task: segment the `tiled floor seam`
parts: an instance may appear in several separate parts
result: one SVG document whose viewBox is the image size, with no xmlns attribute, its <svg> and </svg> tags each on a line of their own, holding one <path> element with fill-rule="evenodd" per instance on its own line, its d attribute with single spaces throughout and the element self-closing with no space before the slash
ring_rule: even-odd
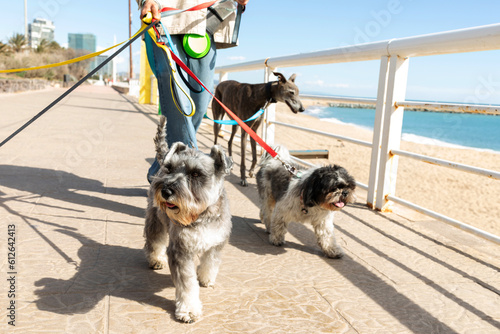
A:
<svg viewBox="0 0 500 334">
<path fill-rule="evenodd" d="M 341 311 L 332 305 L 316 288 L 317 287 L 313 287 L 314 291 L 329 305 L 330 305 L 331 310 L 338 314 L 346 323 L 352 329 L 357 333 L 359 333 L 359 331 L 354 327 L 352 323 L 349 322 L 347 318 L 343 315 Z"/>
<path fill-rule="evenodd" d="M 244 218 L 244 220 L 247 225 L 258 238 L 265 242 L 268 242 L 267 238 L 265 239 L 261 238 L 261 235 L 255 230 L 253 226 L 255 225 L 253 224 L 248 222 L 246 218 Z"/>
<path fill-rule="evenodd" d="M 110 296 L 109 292 L 106 296 L 106 300 L 104 304 L 105 309 L 104 316 L 104 325 L 103 323 L 104 332 L 105 334 L 109 334 L 110 330 L 110 306 L 111 298 L 110 300 Z"/>
<path fill-rule="evenodd" d="M 32 215 L 33 213 L 33 212 L 38 205 L 40 200 L 43 198 L 44 194 L 43 193 L 41 194 L 37 197 L 35 202 L 34 205 L 32 205 L 28 213 L 28 215 Z"/>
<path fill-rule="evenodd" d="M 366 261 L 361 257 L 356 254 L 355 252 L 351 251 L 350 251 L 348 247 L 344 247 L 347 252 L 348 250 L 350 255 L 353 259 L 356 258 L 359 263 L 364 265 L 367 269 L 373 272 L 377 273 L 382 277 L 386 279 L 394 285 L 397 285 L 398 283 L 386 274 L 384 273 L 374 266 L 370 265 L 370 263 Z"/>
<path fill-rule="evenodd" d="M 106 295 L 106 300 L 104 304 L 105 309 L 104 316 L 104 323 L 103 325 L 104 329 L 104 333 L 107 334 L 109 333 L 110 321 L 110 301 L 111 303 L 110 296 L 110 292 L 108 291 Z M 105 221 L 103 246 L 99 247 L 99 257 L 100 255 L 101 247 L 103 247 L 107 245 L 108 229 L 108 216 L 107 214 Z M 104 182 L 107 183 L 107 177 Z M 107 190 L 107 187 L 104 188 Z"/>
</svg>

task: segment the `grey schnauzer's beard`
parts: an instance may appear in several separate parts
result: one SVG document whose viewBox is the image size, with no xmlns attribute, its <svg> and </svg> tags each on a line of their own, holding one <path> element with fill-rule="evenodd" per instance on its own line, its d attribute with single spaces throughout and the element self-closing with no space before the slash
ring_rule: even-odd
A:
<svg viewBox="0 0 500 334">
<path fill-rule="evenodd" d="M 320 206 L 325 209 L 331 211 L 338 211 L 345 207 L 349 203 L 354 203 L 356 198 L 356 197 L 353 191 L 349 191 L 348 194 L 343 194 L 341 190 L 326 194 L 325 200 Z"/>
<path fill-rule="evenodd" d="M 158 184 L 154 186 L 155 191 L 154 194 L 154 204 L 170 218 L 173 223 L 184 226 L 188 226 L 197 220 L 201 213 L 206 210 L 207 204 L 194 199 L 195 198 L 184 198 L 176 193 L 175 195 L 165 199 L 162 194 L 163 185 L 162 182 L 158 182 Z"/>
</svg>

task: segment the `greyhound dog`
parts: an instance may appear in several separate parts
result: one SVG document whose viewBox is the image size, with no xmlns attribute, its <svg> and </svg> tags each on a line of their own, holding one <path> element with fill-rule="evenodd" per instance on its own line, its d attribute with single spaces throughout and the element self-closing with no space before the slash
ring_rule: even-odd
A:
<svg viewBox="0 0 500 334">
<path fill-rule="evenodd" d="M 219 100 L 243 120 L 248 119 L 269 103 L 283 102 L 286 103 L 293 113 L 302 112 L 305 110 L 299 98 L 299 90 L 295 83 L 296 74 L 292 74 L 288 80 L 281 73 L 273 72 L 278 78 L 278 81 L 259 84 L 248 84 L 230 80 L 219 83 L 215 92 L 215 97 Z M 243 129 L 241 131 L 241 162 L 240 169 L 242 186 L 249 186 L 246 177 L 245 155 L 246 149 L 247 135 Z M 212 109 L 214 120 L 222 120 L 225 112 L 215 99 L 212 100 Z M 257 162 L 256 145 L 255 139 L 251 138 L 252 162 L 249 173 L 249 177 L 253 177 L 253 173 Z M 252 130 L 256 132 L 263 120 L 263 115 L 254 120 L 246 123 Z M 231 134 L 228 144 L 228 154 L 232 158 L 232 144 L 238 125 L 233 125 Z M 217 140 L 221 125 L 214 122 L 214 144 L 217 144 Z"/>
</svg>

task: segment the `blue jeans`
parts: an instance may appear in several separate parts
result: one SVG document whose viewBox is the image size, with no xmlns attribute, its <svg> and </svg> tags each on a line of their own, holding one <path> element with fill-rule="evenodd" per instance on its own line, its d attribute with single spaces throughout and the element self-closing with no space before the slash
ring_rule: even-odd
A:
<svg viewBox="0 0 500 334">
<path fill-rule="evenodd" d="M 148 52 L 148 58 L 154 72 L 158 81 L 159 96 L 161 112 L 167 119 L 166 130 L 166 140 L 169 147 L 176 142 L 182 142 L 187 145 L 197 149 L 196 133 L 202 121 L 204 115 L 211 100 L 211 96 L 207 91 L 195 92 L 191 91 L 179 77 L 177 81 L 181 84 L 184 90 L 189 93 L 196 107 L 196 113 L 191 117 L 187 117 L 180 113 L 175 104 L 172 96 L 170 84 L 171 81 L 168 60 L 165 52 L 154 43 L 149 35 L 145 33 L 146 48 Z M 203 83 L 209 90 L 213 91 L 213 82 L 216 59 L 216 51 L 215 44 L 211 35 L 211 48 L 208 54 L 204 57 L 200 59 L 193 59 L 185 54 L 182 44 L 183 35 L 171 35 L 173 46 L 179 57 Z M 157 173 L 160 167 L 156 159 L 148 171 L 148 180 Z M 198 90 L 201 89 L 200 85 L 186 73 L 182 70 L 182 75 L 186 78 L 192 87 Z M 184 107 L 185 112 L 189 112 L 189 102 L 185 96 L 180 96 L 181 101 L 179 101 Z"/>
</svg>

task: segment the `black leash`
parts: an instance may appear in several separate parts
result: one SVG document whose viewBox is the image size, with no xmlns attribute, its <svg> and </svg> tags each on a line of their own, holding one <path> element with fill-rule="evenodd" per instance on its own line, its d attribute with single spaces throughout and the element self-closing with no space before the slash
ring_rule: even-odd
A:
<svg viewBox="0 0 500 334">
<path fill-rule="evenodd" d="M 154 21 L 148 25 L 148 27 L 128 41 L 117 51 L 110 56 L 104 61 L 99 65 L 91 71 L 84 77 L 55 100 L 40 112 L 23 125 L 8 137 L 0 143 L 0 147 L 1 147 L 22 131 L 54 106 L 79 86 L 103 67 L 117 55 L 129 46 L 134 41 L 141 36 L 155 24 L 158 22 Z"/>
</svg>

